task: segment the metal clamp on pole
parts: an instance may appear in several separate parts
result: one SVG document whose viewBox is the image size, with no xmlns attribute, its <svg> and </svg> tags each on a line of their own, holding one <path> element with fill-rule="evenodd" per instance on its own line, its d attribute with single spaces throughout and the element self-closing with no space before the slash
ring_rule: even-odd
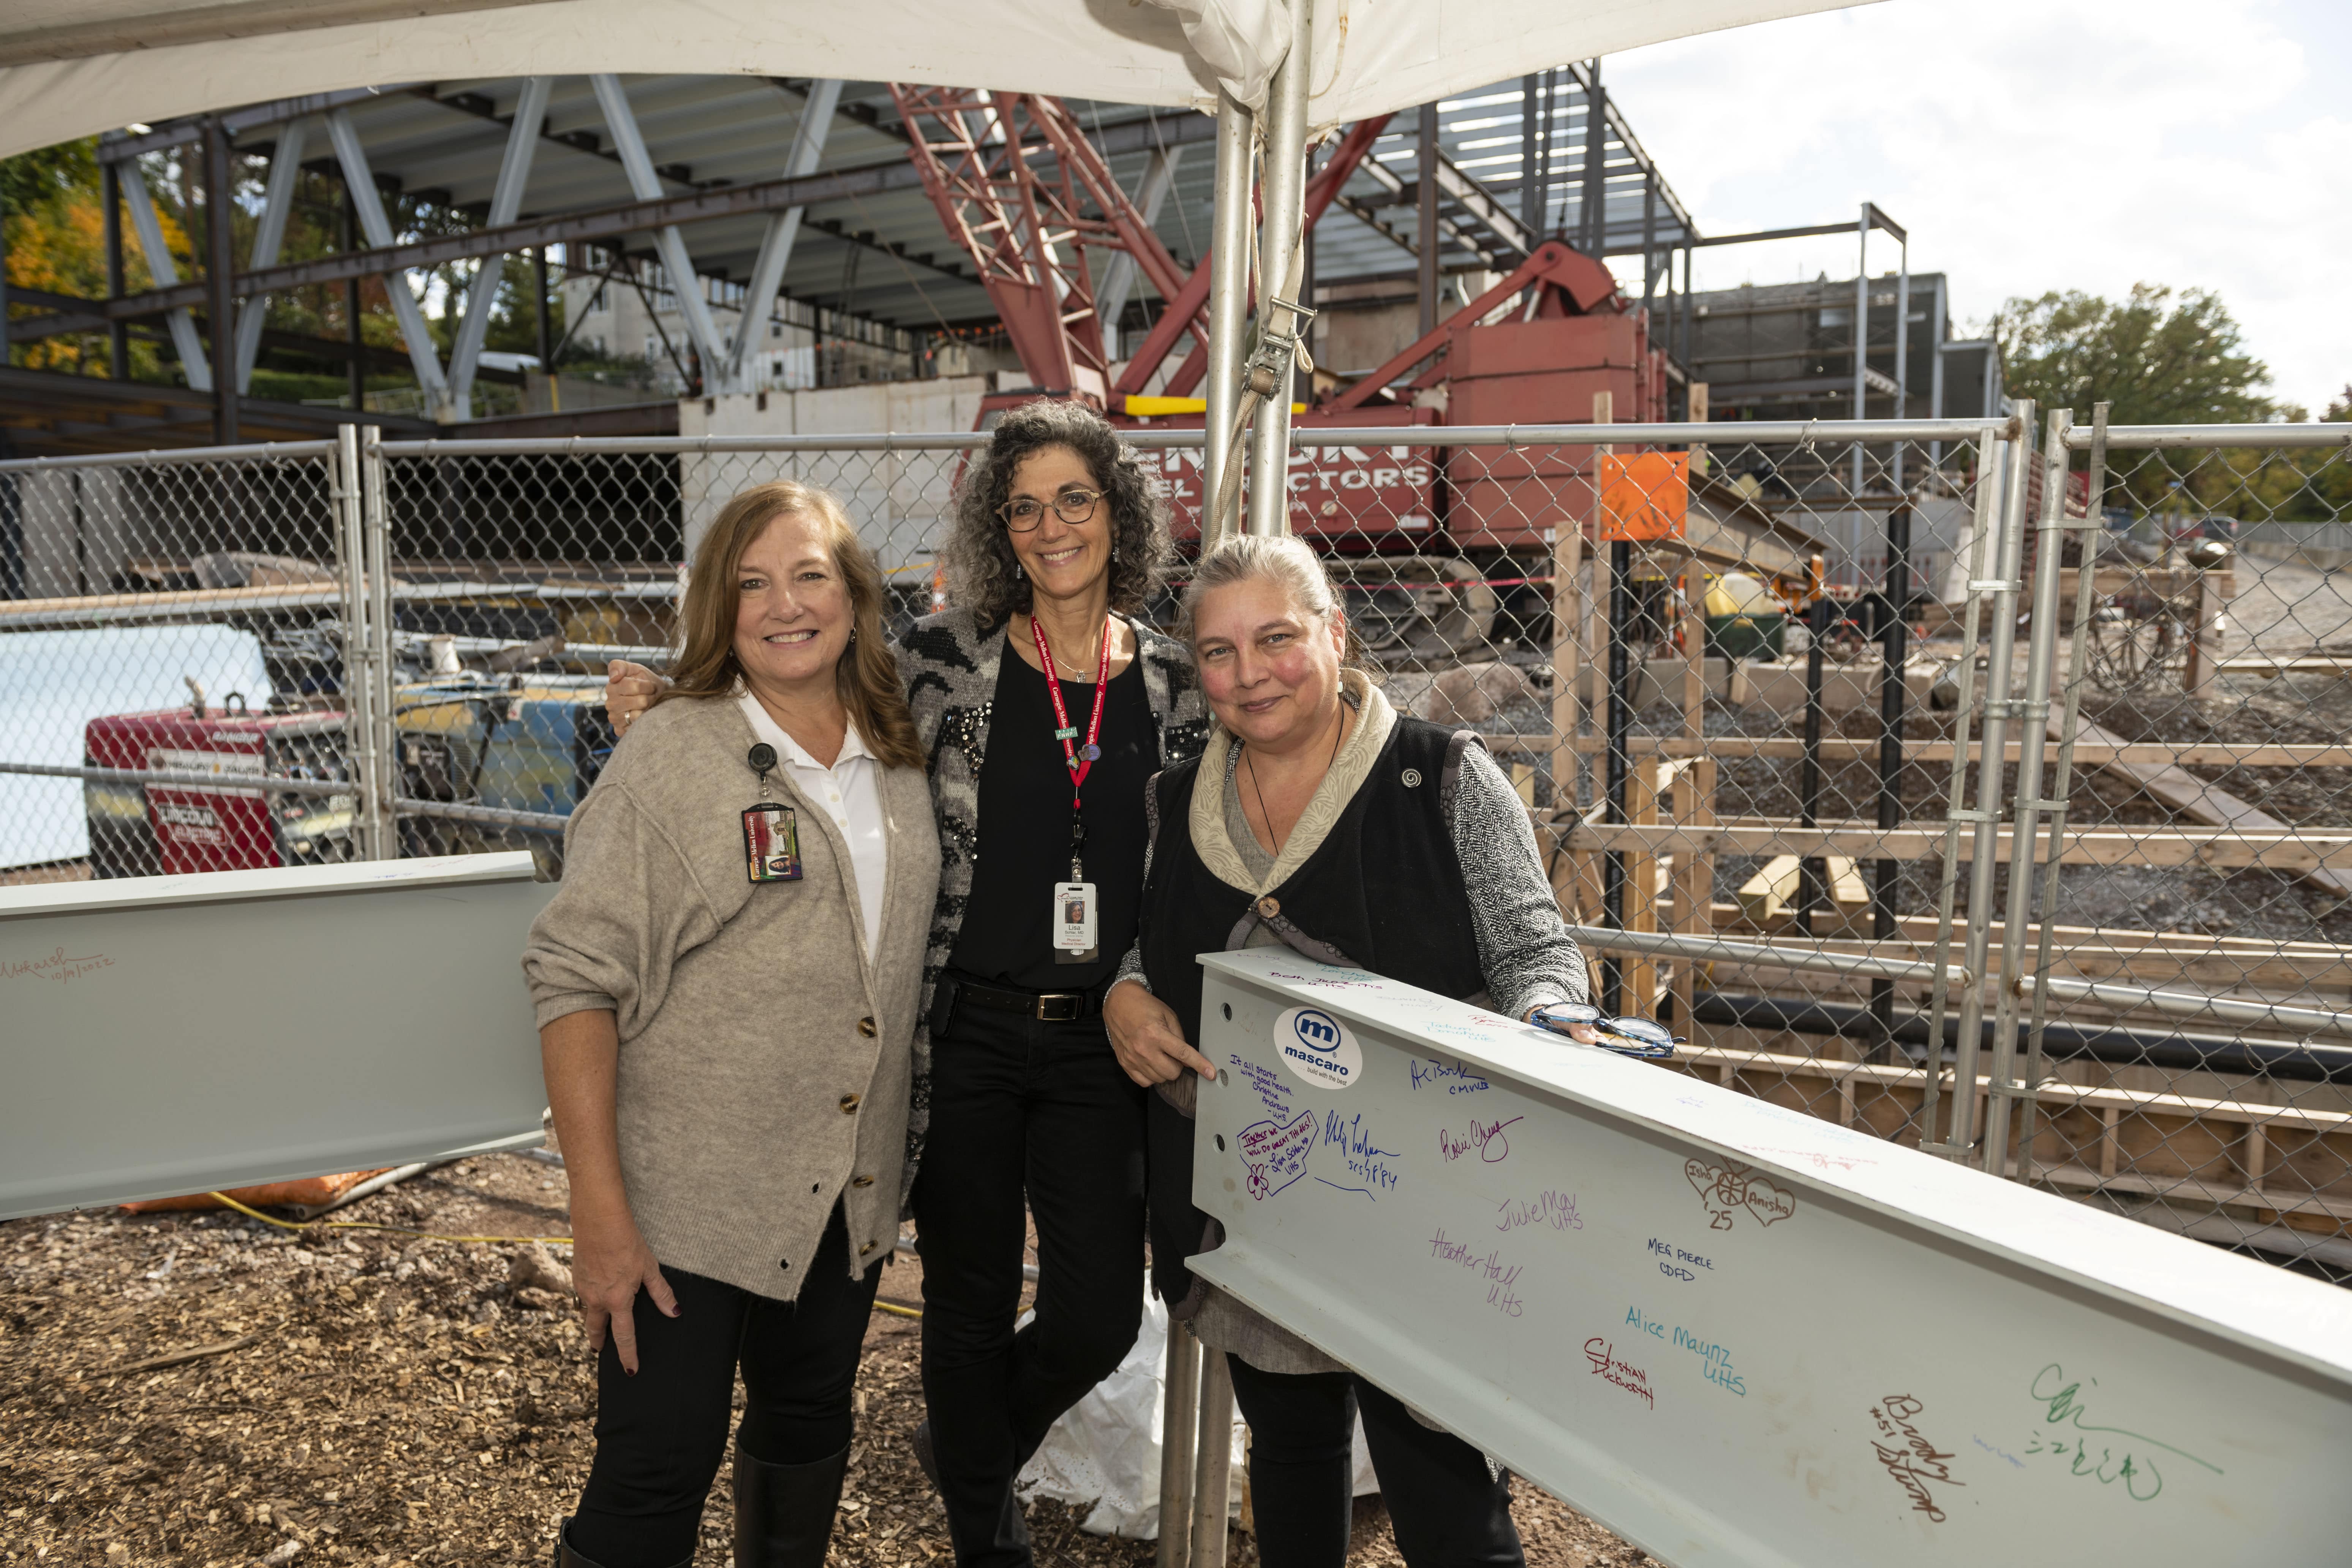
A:
<svg viewBox="0 0 2352 1568">
<path fill-rule="evenodd" d="M 1261 400 L 1270 400 L 1286 394 L 1291 380 L 1305 356 L 1306 331 L 1318 312 L 1302 302 L 1277 296 L 1270 300 L 1268 312 L 1263 320 L 1258 343 L 1244 370 L 1244 389 Z M 1286 312 L 1290 321 L 1287 332 L 1276 325 L 1277 312 Z"/>
</svg>

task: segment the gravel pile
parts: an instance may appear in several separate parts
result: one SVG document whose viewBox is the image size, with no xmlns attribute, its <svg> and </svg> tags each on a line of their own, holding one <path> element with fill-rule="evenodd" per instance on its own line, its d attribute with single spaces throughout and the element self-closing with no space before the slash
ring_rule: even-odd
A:
<svg viewBox="0 0 2352 1568">
<path fill-rule="evenodd" d="M 591 1456 L 594 1380 L 576 1313 L 530 1249 L 358 1231 L 288 1233 L 221 1213 L 57 1215 L 0 1224 L 0 1561 L 10 1564 L 188 1565 L 534 1563 L 549 1560 L 552 1522 L 576 1497 Z M 859 1433 L 831 1561 L 842 1568 L 901 1568 L 950 1561 L 940 1505 L 914 1465 L 907 1438 L 921 1415 L 916 1321 L 877 1312 L 858 1386 Z M 520 1157 L 497 1155 L 440 1169 L 332 1216 L 466 1235 L 559 1237 L 568 1232 L 562 1172 Z M 1515 1508 L 1537 1568 L 1644 1563 L 1643 1555 L 1522 1481 Z M 1043 1500 L 1030 1508 L 1040 1563 L 1072 1568 L 1143 1568 L 1153 1546 L 1083 1534 L 1070 1510 Z M 1399 1563 L 1383 1513 L 1371 1500 L 1360 1504 L 1351 1568 Z M 706 1516 L 699 1563 L 729 1563 L 731 1508 L 723 1468 Z M 884 1276 L 884 1300 L 919 1303 L 919 1270 L 902 1262 Z M 1257 1561 L 1248 1535 L 1235 1532 L 1230 1561 L 1243 1568 Z"/>
</svg>

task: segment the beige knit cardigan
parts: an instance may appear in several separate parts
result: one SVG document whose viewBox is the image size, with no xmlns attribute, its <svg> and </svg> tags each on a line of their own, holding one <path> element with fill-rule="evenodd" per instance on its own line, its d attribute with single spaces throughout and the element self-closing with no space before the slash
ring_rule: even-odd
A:
<svg viewBox="0 0 2352 1568">
<path fill-rule="evenodd" d="M 672 699 L 636 721 L 567 826 L 563 883 L 532 926 L 522 963 L 540 1024 L 588 1008 L 614 1011 L 620 1042 L 616 1107 L 622 1174 L 635 1223 L 660 1262 L 772 1298 L 795 1299 L 837 1196 L 845 1204 L 853 1274 L 881 1261 L 894 1244 L 904 1184 L 910 1059 L 924 949 L 941 861 L 923 772 L 877 766 L 888 844 L 878 951 L 869 953 L 848 849 L 822 805 L 801 797 L 784 768 L 771 770 L 763 795 L 745 756 L 756 739 L 733 700 Z M 761 797 L 795 806 L 803 877 L 795 882 L 748 881 L 740 813 Z"/>
</svg>

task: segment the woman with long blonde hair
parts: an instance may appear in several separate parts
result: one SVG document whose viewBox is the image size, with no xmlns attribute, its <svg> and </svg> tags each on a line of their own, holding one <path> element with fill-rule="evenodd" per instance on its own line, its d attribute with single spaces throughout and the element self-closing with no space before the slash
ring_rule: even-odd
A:
<svg viewBox="0 0 2352 1568">
<path fill-rule="evenodd" d="M 692 1561 L 706 1496 L 724 1454 L 738 1370 L 746 1394 L 733 1469 L 737 1568 L 822 1568 L 848 1458 L 853 1384 L 870 1309 L 914 1170 L 908 1107 L 921 1094 L 915 1047 L 926 931 L 940 868 L 921 754 L 884 627 L 885 581 L 835 498 L 819 489 L 780 481 L 736 496 L 698 543 L 684 603 L 677 680 L 631 731 L 569 823 L 562 885 L 534 924 L 523 962 L 541 1030 L 549 1100 L 571 1177 L 575 1282 L 600 1373 L 594 1464 L 574 1513 L 558 1531 L 561 1568 L 670 1568 Z"/>
</svg>

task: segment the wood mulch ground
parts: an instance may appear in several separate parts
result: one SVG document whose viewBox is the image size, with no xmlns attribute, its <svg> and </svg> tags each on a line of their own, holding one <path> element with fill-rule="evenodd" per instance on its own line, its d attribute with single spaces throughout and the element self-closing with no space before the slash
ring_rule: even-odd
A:
<svg viewBox="0 0 2352 1568">
<path fill-rule="evenodd" d="M 286 1232 L 219 1212 L 142 1215 L 106 1212 L 32 1218 L 0 1225 L 0 1561 L 10 1564 L 371 1565 L 539 1563 L 550 1559 L 553 1522 L 576 1497 L 592 1454 L 593 1371 L 572 1302 L 531 1282 L 529 1249 L 358 1230 Z M 841 1568 L 905 1568 L 950 1561 L 942 1515 L 907 1445 L 920 1413 L 917 1321 L 877 1312 L 858 1386 L 859 1434 L 831 1560 Z M 492 1156 L 435 1170 L 331 1216 L 463 1235 L 561 1237 L 569 1231 L 563 1171 L 520 1156 Z M 1642 1563 L 1642 1555 L 1522 1481 L 1515 1509 L 1537 1568 Z M 1153 1546 L 1084 1534 L 1070 1510 L 1042 1500 L 1030 1508 L 1039 1563 L 1052 1568 L 1143 1568 Z M 1361 1500 L 1350 1568 L 1401 1563 L 1377 1500 Z M 730 1503 L 723 1468 L 707 1512 L 698 1563 L 729 1563 Z M 885 1299 L 919 1302 L 918 1268 L 903 1261 L 885 1274 Z M 1230 1561 L 1253 1568 L 1254 1544 L 1236 1531 Z"/>
</svg>

